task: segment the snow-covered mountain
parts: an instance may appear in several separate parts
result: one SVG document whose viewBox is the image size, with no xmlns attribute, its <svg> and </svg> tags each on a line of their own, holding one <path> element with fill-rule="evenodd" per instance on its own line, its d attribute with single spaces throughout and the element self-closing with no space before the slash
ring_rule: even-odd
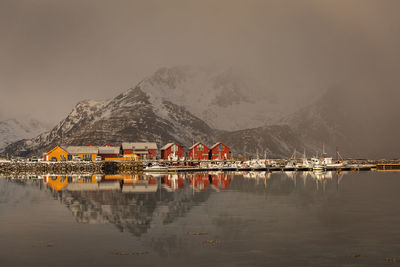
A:
<svg viewBox="0 0 400 267">
<path fill-rule="evenodd" d="M 247 83 L 248 80 L 241 75 L 231 70 L 213 68 L 184 66 L 179 67 L 161 68 L 149 77 L 143 80 L 140 84 L 141 89 L 150 95 L 153 102 L 159 102 L 166 100 L 184 107 L 196 116 L 206 122 L 212 127 L 216 129 L 232 131 L 263 126 L 267 124 L 272 124 L 280 119 L 290 109 L 276 102 L 274 97 L 264 88 L 256 88 Z"/>
<path fill-rule="evenodd" d="M 41 133 L 49 130 L 50 128 L 48 123 L 44 123 L 32 118 L 17 119 L 9 119 L 0 121 L 0 149 L 14 142 L 22 139 L 31 138 L 36 136 Z"/>
<path fill-rule="evenodd" d="M 99 102 L 89 100 L 78 103 L 69 115 L 50 131 L 42 134 L 33 139 L 20 141 L 6 147 L 4 152 L 14 155 L 24 155 L 39 154 L 57 144 L 64 144 L 83 145 L 90 144 L 101 145 L 108 143 L 117 145 L 124 141 L 154 141 L 161 145 L 174 140 L 188 146 L 194 140 L 213 143 L 214 131 L 203 121 L 189 113 L 186 109 L 165 100 L 158 102 L 151 99 L 148 94 L 144 93 L 139 85 L 131 89 L 109 101 Z"/>
<path fill-rule="evenodd" d="M 160 69 L 150 78 L 145 79 L 136 86 L 110 100 L 100 102 L 89 100 L 78 103 L 69 115 L 51 130 L 32 139 L 23 140 L 7 146 L 1 153 L 24 156 L 34 154 L 39 155 L 58 144 L 71 145 L 84 145 L 89 144 L 102 145 L 106 143 L 118 145 L 122 142 L 137 141 L 154 141 L 160 146 L 175 141 L 187 147 L 198 141 L 211 145 L 218 140 L 226 143 L 232 148 L 234 155 L 255 155 L 257 151 L 261 153 L 267 152 L 269 156 L 289 156 L 296 146 L 304 147 L 287 126 L 264 127 L 239 131 L 227 131 L 217 130 L 195 114 L 208 109 L 216 111 L 220 106 L 234 112 L 232 105 L 251 103 L 242 93 L 238 87 L 224 87 L 220 84 L 220 89 L 214 91 L 210 89 L 209 94 L 213 93 L 213 97 L 207 96 L 207 101 L 193 108 L 195 115 L 188 111 L 193 105 L 181 104 L 190 100 L 192 104 L 203 101 L 188 87 L 187 91 L 181 84 L 189 85 L 187 69 L 182 75 L 178 75 L 180 69 Z M 227 89 L 226 95 L 234 95 L 230 98 L 217 98 Z M 235 119 L 229 117 L 224 120 L 234 123 Z M 223 117 L 216 117 L 217 120 L 223 121 Z M 202 110 L 203 104 L 208 107 Z M 219 83 L 214 80 L 214 86 Z M 220 82 L 226 85 L 228 82 Z M 171 70 L 172 74 L 168 74 Z"/>
</svg>

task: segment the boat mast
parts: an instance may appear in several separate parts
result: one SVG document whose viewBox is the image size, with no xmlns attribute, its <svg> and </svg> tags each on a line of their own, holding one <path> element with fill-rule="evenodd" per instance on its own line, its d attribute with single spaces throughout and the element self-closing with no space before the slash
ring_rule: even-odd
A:
<svg viewBox="0 0 400 267">
<path fill-rule="evenodd" d="M 338 148 L 336 145 L 336 162 L 340 161 L 339 160 L 338 152 L 339 154 L 338 149 Z"/>
</svg>

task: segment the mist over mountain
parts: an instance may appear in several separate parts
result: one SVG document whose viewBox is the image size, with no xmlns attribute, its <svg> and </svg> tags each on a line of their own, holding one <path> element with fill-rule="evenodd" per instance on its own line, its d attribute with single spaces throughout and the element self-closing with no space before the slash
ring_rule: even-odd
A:
<svg viewBox="0 0 400 267">
<path fill-rule="evenodd" d="M 284 118 L 281 123 L 285 125 L 289 125 L 299 138 L 315 150 L 321 152 L 323 145 L 330 154 L 334 154 L 337 148 L 343 156 L 347 157 L 396 158 L 400 157 L 400 146 L 398 140 L 400 133 L 399 127 L 395 123 L 398 119 L 398 115 L 400 110 L 396 102 L 398 93 L 394 93 L 388 88 L 379 90 L 370 85 L 364 85 L 364 88 L 330 88 L 325 94 L 312 104 Z"/>
<path fill-rule="evenodd" d="M 69 145 L 84 145 L 91 144 L 100 145 L 109 144 L 118 145 L 122 142 L 145 141 L 154 141 L 160 146 L 173 141 L 189 147 L 195 142 L 201 141 L 210 146 L 217 141 L 225 142 L 232 148 L 234 155 L 248 156 L 266 152 L 269 156 L 282 157 L 289 155 L 296 146 L 303 146 L 290 129 L 286 126 L 265 127 L 246 130 L 246 135 L 241 135 L 241 130 L 235 131 L 223 131 L 208 124 L 228 127 L 249 124 L 261 124 L 263 117 L 259 120 L 249 120 L 253 111 L 247 111 L 248 114 L 241 116 L 241 105 L 254 104 L 248 99 L 240 95 L 245 92 L 236 79 L 232 80 L 225 75 L 216 76 L 201 70 L 199 74 L 192 68 L 163 68 L 141 82 L 136 86 L 108 101 L 101 101 L 85 100 L 77 104 L 70 114 L 50 131 L 44 133 L 32 139 L 22 140 L 6 147 L 3 152 L 20 156 L 39 155 L 58 144 Z M 190 83 L 197 79 L 206 82 L 207 87 L 198 84 L 191 88 Z M 203 99 L 194 92 L 200 88 L 206 88 Z M 221 113 L 228 112 L 231 116 L 224 117 Z M 209 114 L 220 114 L 213 117 Z M 268 116 L 267 112 L 264 117 Z"/>
<path fill-rule="evenodd" d="M 0 149 L 14 142 L 22 139 L 31 138 L 36 136 L 41 133 L 50 129 L 50 124 L 31 118 L 14 118 L 12 119 L 7 119 L 0 121 Z"/>
<path fill-rule="evenodd" d="M 143 80 L 140 84 L 141 89 L 149 95 L 153 102 L 157 102 L 168 101 L 184 107 L 193 114 L 209 124 L 212 128 L 223 130 L 231 131 L 257 127 L 275 123 L 284 116 L 295 110 L 290 107 L 290 99 L 279 101 L 274 93 L 266 88 L 260 88 L 260 85 L 254 85 L 247 76 L 232 69 L 209 67 L 178 66 L 169 68 L 160 68 L 154 74 Z"/>
<path fill-rule="evenodd" d="M 399 146 L 397 145 L 398 127 L 392 130 L 393 123 L 397 118 L 397 106 L 388 93 L 381 97 L 372 86 L 367 86 L 361 95 L 358 90 L 331 88 L 313 103 L 289 114 L 285 104 L 272 104 L 268 109 L 268 99 L 264 97 L 257 97 L 244 81 L 228 70 L 216 72 L 206 68 L 192 67 L 174 67 L 160 69 L 130 89 L 107 101 L 84 100 L 78 103 L 69 115 L 51 130 L 31 139 L 22 140 L 7 146 L 1 153 L 26 156 L 34 154 L 39 155 L 57 145 L 85 145 L 89 144 L 102 145 L 108 143 L 117 145 L 125 141 L 154 141 L 160 146 L 173 141 L 188 147 L 198 140 L 210 145 L 220 140 L 232 148 L 234 156 L 248 156 L 289 157 L 295 149 L 301 151 L 306 150 L 309 156 L 322 151 L 322 147 L 332 155 L 337 147 L 344 157 L 398 157 Z"/>
</svg>

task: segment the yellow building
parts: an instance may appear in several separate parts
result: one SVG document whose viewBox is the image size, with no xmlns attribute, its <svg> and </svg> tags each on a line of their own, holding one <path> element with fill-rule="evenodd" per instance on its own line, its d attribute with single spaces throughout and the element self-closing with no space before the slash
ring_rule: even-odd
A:
<svg viewBox="0 0 400 267">
<path fill-rule="evenodd" d="M 78 157 L 83 160 L 86 161 L 95 161 L 97 156 L 98 156 L 98 147 L 92 146 L 57 146 L 54 148 L 45 155 L 45 160 L 54 161 L 69 161 L 74 160 Z"/>
<path fill-rule="evenodd" d="M 98 156 L 98 147 L 94 146 L 68 146 L 67 148 L 66 146 L 66 151 L 71 155 L 77 157 L 78 157 L 85 161 L 96 161 L 96 157 Z M 74 159 L 71 157 L 70 157 L 71 158 L 70 160 Z"/>
<path fill-rule="evenodd" d="M 68 160 L 68 157 L 69 153 L 63 148 L 59 146 L 56 146 L 56 147 L 49 151 L 45 157 L 45 160 L 52 161 L 64 161 Z"/>
</svg>

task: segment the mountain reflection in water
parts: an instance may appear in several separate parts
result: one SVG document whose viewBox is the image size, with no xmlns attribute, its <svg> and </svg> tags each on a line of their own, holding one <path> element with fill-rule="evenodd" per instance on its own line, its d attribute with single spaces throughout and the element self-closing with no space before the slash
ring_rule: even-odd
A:
<svg viewBox="0 0 400 267">
<path fill-rule="evenodd" d="M 297 173 L 289 172 L 282 175 L 273 175 L 267 172 L 242 172 L 233 174 L 224 172 L 211 172 L 207 173 L 188 173 L 145 175 L 102 175 L 80 176 L 40 176 L 35 179 L 8 179 L 14 183 L 38 185 L 41 189 L 44 185 L 52 193 L 53 197 L 69 208 L 78 223 L 84 223 L 97 224 L 110 223 L 114 225 L 121 231 L 127 231 L 137 236 L 147 232 L 154 217 L 154 212 L 158 206 L 163 206 L 163 212 L 157 220 L 165 224 L 171 223 L 178 218 L 183 216 L 195 206 L 207 201 L 211 194 L 220 192 L 228 188 L 234 191 L 262 194 L 266 193 L 275 194 L 288 194 L 292 192 L 311 191 L 317 192 L 323 190 L 337 190 L 337 186 L 343 174 L 338 175 L 331 172 L 317 173 L 309 172 Z M 241 178 L 234 179 L 235 175 Z"/>
<path fill-rule="evenodd" d="M 396 204 L 400 199 L 395 189 L 400 185 L 397 174 L 316 172 L 296 172 L 280 173 L 258 172 L 210 172 L 206 173 L 182 173 L 139 175 L 44 176 L 30 177 L 10 177 L 0 180 L 0 210 L 3 220 L 0 224 L 5 229 L 13 229 L 15 223 L 12 218 L 14 213 L 23 218 L 30 204 L 38 213 L 34 220 L 42 235 L 49 236 L 59 232 L 59 239 L 65 241 L 57 246 L 67 246 L 74 257 L 65 262 L 66 267 L 72 262 L 78 264 L 88 257 L 95 255 L 94 266 L 107 266 L 114 263 L 129 265 L 132 258 L 116 257 L 110 247 L 115 247 L 130 255 L 143 255 L 134 259 L 140 265 L 172 264 L 177 266 L 194 265 L 210 266 L 221 265 L 264 265 L 267 261 L 273 265 L 319 266 L 346 265 L 369 265 L 374 266 L 383 261 L 383 257 L 397 257 L 396 251 L 400 251 L 397 226 L 400 221 L 399 209 Z M 50 214 L 46 216 L 63 226 L 53 231 L 44 215 L 48 211 L 58 215 L 65 214 L 50 202 L 66 208 L 70 218 L 74 218 L 75 225 L 57 219 Z M 5 259 L 10 267 L 15 259 L 8 257 L 5 251 L 13 249 L 9 245 L 0 241 L 0 260 Z M 41 266 L 51 260 L 44 255 L 42 259 L 31 266 Z M 76 232 L 76 240 L 66 241 L 68 235 Z M 92 233 L 84 225 L 96 226 Z M 26 198 L 31 202 L 20 204 L 20 199 Z M 220 264 L 216 264 L 215 258 L 224 259 Z M 77 252 L 84 248 L 88 255 Z M 96 250 L 87 249 L 95 244 Z M 122 237 L 112 232 L 122 232 Z M 29 218 L 24 227 L 29 227 Z M 64 265 L 62 259 L 57 265 Z"/>
</svg>

